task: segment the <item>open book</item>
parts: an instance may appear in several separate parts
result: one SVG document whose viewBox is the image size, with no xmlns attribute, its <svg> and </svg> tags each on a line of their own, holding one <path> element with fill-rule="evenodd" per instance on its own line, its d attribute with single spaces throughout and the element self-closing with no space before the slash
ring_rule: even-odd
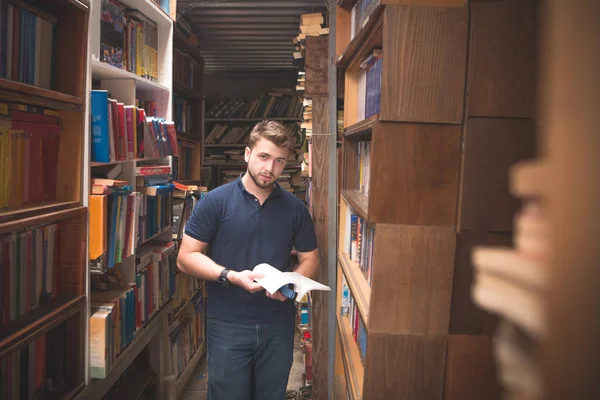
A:
<svg viewBox="0 0 600 400">
<path fill-rule="evenodd" d="M 287 298 L 300 299 L 308 292 L 312 290 L 317 290 L 330 291 L 329 287 L 295 272 L 283 272 L 266 263 L 262 263 L 254 267 L 253 271 L 259 273 L 264 274 L 263 278 L 254 281 L 263 286 L 271 295 L 279 289 Z M 290 284 L 294 286 L 294 291 L 287 286 Z"/>
</svg>

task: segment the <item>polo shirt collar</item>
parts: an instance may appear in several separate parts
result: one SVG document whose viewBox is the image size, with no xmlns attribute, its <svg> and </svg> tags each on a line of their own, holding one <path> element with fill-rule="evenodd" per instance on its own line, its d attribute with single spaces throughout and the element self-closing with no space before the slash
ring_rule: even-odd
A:
<svg viewBox="0 0 600 400">
<path fill-rule="evenodd" d="M 280 186 L 276 180 L 274 184 L 274 189 L 267 198 L 267 199 L 277 197 L 282 195 L 282 190 Z M 242 172 L 237 179 L 237 184 L 241 191 L 250 194 L 252 194 L 246 190 L 242 181 L 242 178 L 246 172 Z"/>
</svg>

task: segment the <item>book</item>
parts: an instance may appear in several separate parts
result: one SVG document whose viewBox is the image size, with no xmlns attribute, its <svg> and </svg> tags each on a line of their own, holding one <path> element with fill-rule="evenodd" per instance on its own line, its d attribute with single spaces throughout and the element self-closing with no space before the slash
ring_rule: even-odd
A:
<svg viewBox="0 0 600 400">
<path fill-rule="evenodd" d="M 293 299 L 302 299 L 307 292 L 314 290 L 331 291 L 330 287 L 322 284 L 304 276 L 296 272 L 283 272 L 266 263 L 261 263 L 254 267 L 253 272 L 264 274 L 263 277 L 255 281 L 271 294 L 279 290 L 287 297 Z M 293 286 L 293 291 L 288 285 Z"/>
</svg>

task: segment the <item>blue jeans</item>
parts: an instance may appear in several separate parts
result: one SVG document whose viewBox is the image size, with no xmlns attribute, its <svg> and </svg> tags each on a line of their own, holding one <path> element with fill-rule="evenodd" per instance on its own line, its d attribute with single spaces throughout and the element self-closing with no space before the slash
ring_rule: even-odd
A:
<svg viewBox="0 0 600 400">
<path fill-rule="evenodd" d="M 208 369 L 208 400 L 283 400 L 285 396 L 289 375 L 293 360 L 294 324 L 293 319 L 285 323 L 259 325 L 239 324 L 208 318 L 206 327 L 207 337 Z"/>
</svg>

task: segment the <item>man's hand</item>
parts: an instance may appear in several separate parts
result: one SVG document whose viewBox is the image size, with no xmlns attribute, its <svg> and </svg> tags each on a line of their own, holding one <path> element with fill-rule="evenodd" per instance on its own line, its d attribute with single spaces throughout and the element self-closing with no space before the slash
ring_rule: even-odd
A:
<svg viewBox="0 0 600 400">
<path fill-rule="evenodd" d="M 227 277 L 230 282 L 242 288 L 251 293 L 257 292 L 263 289 L 261 285 L 253 281 L 256 279 L 259 279 L 263 277 L 263 275 L 254 272 L 250 270 L 245 270 L 240 272 L 234 271 L 230 271 Z"/>
<path fill-rule="evenodd" d="M 287 300 L 287 296 L 286 298 L 279 290 L 272 295 L 267 291 L 265 291 L 265 292 L 267 296 L 268 297 L 272 299 L 281 301 L 283 302 Z"/>
</svg>

